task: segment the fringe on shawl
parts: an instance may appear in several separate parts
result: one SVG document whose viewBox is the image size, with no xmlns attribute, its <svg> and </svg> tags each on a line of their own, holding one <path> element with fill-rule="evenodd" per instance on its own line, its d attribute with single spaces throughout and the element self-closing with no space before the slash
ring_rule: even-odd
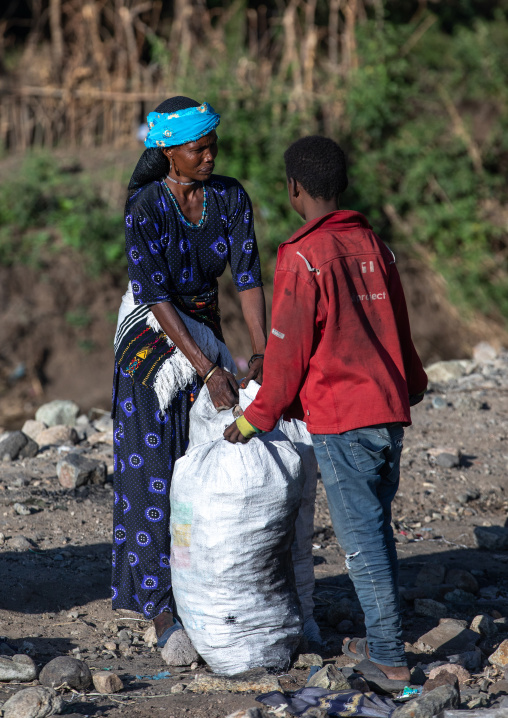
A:
<svg viewBox="0 0 508 718">
<path fill-rule="evenodd" d="M 197 372 L 189 361 L 179 349 L 175 348 L 174 353 L 165 361 L 157 372 L 154 384 L 154 389 L 157 395 L 161 411 L 165 412 L 179 391 L 183 390 L 189 383 L 196 380 Z M 236 374 L 237 368 L 233 359 L 225 344 L 216 338 L 211 329 L 181 312 L 175 307 L 192 337 L 206 356 L 212 361 L 231 373 Z M 156 332 L 163 331 L 152 312 L 147 317 L 146 323 Z M 168 338 L 168 345 L 174 346 L 173 342 Z"/>
</svg>

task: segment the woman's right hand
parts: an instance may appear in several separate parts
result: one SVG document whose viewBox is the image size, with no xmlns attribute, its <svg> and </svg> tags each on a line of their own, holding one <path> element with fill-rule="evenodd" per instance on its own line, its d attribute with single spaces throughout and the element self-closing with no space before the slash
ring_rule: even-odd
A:
<svg viewBox="0 0 508 718">
<path fill-rule="evenodd" d="M 206 384 L 208 388 L 210 396 L 215 407 L 218 410 L 231 408 L 238 403 L 238 385 L 235 378 L 231 373 L 224 370 L 219 367 L 214 372 Z"/>
</svg>

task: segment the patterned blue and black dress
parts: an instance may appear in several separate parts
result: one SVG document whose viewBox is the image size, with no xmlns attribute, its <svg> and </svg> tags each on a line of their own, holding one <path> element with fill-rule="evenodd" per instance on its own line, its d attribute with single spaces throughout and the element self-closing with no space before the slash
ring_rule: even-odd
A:
<svg viewBox="0 0 508 718">
<path fill-rule="evenodd" d="M 217 339 L 223 341 L 217 299 L 217 279 L 229 264 L 238 291 L 262 286 L 250 198 L 235 179 L 213 175 L 205 184 L 206 216 L 201 226 L 188 226 L 172 194 L 163 182 L 152 182 L 133 195 L 126 205 L 126 248 L 129 278 L 134 298 L 132 310 L 120 319 L 115 340 L 115 368 L 113 394 L 115 487 L 112 592 L 113 607 L 139 611 L 152 620 L 166 607 L 174 611 L 171 584 L 169 520 L 169 490 L 174 463 L 185 451 L 188 441 L 189 411 L 202 383 L 198 377 L 180 390 L 167 407 L 161 407 L 154 388 L 158 372 L 175 350 L 162 330 L 157 332 L 147 324 L 151 306 L 161 302 L 172 302 L 180 312 L 209 327 Z"/>
</svg>

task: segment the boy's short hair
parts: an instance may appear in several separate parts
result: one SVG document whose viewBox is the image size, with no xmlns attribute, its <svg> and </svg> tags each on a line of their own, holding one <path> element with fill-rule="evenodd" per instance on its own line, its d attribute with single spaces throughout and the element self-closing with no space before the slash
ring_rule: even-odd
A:
<svg viewBox="0 0 508 718">
<path fill-rule="evenodd" d="M 336 142 L 323 136 L 315 135 L 302 138 L 291 144 L 284 154 L 287 177 L 299 181 L 307 193 L 314 199 L 320 198 L 327 200 L 337 197 L 346 190 L 348 183 L 345 156 L 343 151 Z"/>
</svg>

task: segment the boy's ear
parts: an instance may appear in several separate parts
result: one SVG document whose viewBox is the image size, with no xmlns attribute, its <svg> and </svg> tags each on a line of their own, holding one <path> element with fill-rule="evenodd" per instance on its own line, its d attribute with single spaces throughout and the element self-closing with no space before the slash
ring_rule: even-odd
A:
<svg viewBox="0 0 508 718">
<path fill-rule="evenodd" d="M 296 198 L 300 195 L 300 187 L 299 183 L 296 179 L 292 178 L 288 178 L 288 186 L 290 195 Z"/>
</svg>

